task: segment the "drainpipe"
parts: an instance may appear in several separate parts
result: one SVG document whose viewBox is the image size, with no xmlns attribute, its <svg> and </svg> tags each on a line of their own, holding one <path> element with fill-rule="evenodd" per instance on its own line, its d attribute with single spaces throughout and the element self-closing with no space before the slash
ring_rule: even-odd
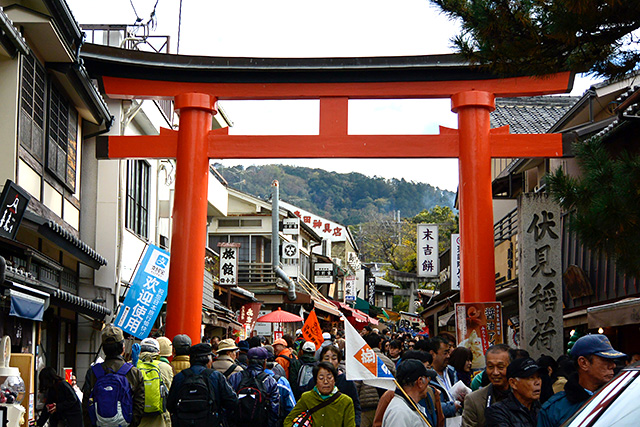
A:
<svg viewBox="0 0 640 427">
<path fill-rule="evenodd" d="M 279 182 L 275 179 L 272 183 L 272 263 L 275 274 L 287 283 L 289 287 L 287 294 L 288 298 L 292 301 L 297 298 L 295 284 L 284 271 L 280 266 L 279 251 Z"/>
</svg>

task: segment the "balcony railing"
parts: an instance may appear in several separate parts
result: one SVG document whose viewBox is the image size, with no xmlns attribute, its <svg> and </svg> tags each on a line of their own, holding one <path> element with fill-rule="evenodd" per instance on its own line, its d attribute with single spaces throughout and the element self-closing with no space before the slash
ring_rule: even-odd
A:
<svg viewBox="0 0 640 427">
<path fill-rule="evenodd" d="M 517 209 L 514 209 L 506 215 L 494 225 L 494 243 L 496 246 L 503 241 L 508 240 L 512 237 L 518 233 L 518 220 Z"/>
<path fill-rule="evenodd" d="M 238 284 L 243 287 L 246 286 L 250 287 L 275 285 L 276 281 L 276 276 L 273 270 L 273 265 L 270 263 L 242 262 L 238 262 Z"/>
<path fill-rule="evenodd" d="M 146 26 L 116 25 L 81 25 L 83 31 L 86 37 L 88 43 L 119 47 L 124 49 L 160 53 L 169 53 L 170 40 L 170 36 L 166 35 L 150 35 Z"/>
</svg>

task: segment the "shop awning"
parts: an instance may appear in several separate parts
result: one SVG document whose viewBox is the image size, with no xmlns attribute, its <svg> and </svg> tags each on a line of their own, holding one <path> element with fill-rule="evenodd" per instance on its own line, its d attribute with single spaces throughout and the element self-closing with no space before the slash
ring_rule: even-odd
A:
<svg viewBox="0 0 640 427">
<path fill-rule="evenodd" d="M 317 309 L 333 315 L 338 317 L 342 317 L 342 313 L 338 310 L 336 309 L 334 305 L 324 301 L 319 298 L 312 296 L 311 298 L 313 301 L 314 307 Z"/>
<path fill-rule="evenodd" d="M 587 313 L 588 326 L 590 329 L 619 326 L 631 324 L 636 324 L 640 323 L 640 298 L 630 298 L 616 302 L 586 309 Z"/>
<path fill-rule="evenodd" d="M 443 327 L 447 325 L 454 316 L 455 314 L 455 310 L 452 310 L 452 311 L 438 317 L 438 325 L 439 327 Z"/>
<path fill-rule="evenodd" d="M 32 292 L 27 293 L 18 291 L 14 289 L 7 289 L 7 294 L 10 298 L 10 310 L 9 315 L 36 321 L 42 321 L 43 315 L 47 305 L 48 295 L 43 293 L 37 296 Z"/>
</svg>

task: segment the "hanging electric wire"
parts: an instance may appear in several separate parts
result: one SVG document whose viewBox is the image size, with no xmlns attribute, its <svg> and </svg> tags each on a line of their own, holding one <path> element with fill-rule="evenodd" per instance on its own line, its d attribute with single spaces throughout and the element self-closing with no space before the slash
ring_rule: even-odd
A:
<svg viewBox="0 0 640 427">
<path fill-rule="evenodd" d="M 137 11 L 133 0 L 129 0 L 132 8 L 136 17 L 135 23 L 132 25 L 132 29 L 127 32 L 128 34 L 121 44 L 123 47 L 129 44 L 128 48 L 138 48 L 138 45 L 143 44 L 147 44 L 155 49 L 148 39 L 150 35 L 151 30 L 155 30 L 157 26 L 157 17 L 156 12 L 159 0 L 156 0 L 147 22 L 144 22 L 144 19 L 140 17 Z M 142 34 L 139 34 L 139 29 L 142 29 Z"/>
</svg>

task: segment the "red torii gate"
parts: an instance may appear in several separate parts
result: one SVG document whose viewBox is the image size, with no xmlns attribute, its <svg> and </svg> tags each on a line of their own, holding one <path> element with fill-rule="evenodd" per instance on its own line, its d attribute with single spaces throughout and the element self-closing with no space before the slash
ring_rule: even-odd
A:
<svg viewBox="0 0 640 427">
<path fill-rule="evenodd" d="M 491 157 L 560 157 L 563 152 L 562 134 L 509 134 L 508 127 L 490 130 L 490 113 L 495 107 L 494 98 L 569 92 L 573 82 L 573 74 L 559 73 L 542 78 L 516 77 L 503 79 L 435 81 L 386 81 L 347 83 L 285 83 L 237 82 L 207 83 L 148 80 L 104 76 L 103 83 L 107 95 L 116 98 L 174 98 L 176 111 L 180 112 L 179 131 L 162 129 L 159 136 L 110 136 L 98 144 L 100 158 L 175 158 L 177 162 L 167 312 L 167 337 L 186 332 L 196 343 L 200 338 L 202 289 L 206 234 L 207 191 L 210 158 L 459 158 L 459 187 L 462 272 L 461 285 L 461 302 L 495 301 L 495 289 L 493 215 L 491 181 Z M 451 98 L 453 111 L 458 114 L 458 130 L 441 127 L 440 135 L 348 135 L 348 99 L 401 99 L 405 98 Z M 228 135 L 227 129 L 210 130 L 218 99 L 249 100 L 320 99 L 320 120 L 319 135 L 238 136 Z"/>
</svg>

